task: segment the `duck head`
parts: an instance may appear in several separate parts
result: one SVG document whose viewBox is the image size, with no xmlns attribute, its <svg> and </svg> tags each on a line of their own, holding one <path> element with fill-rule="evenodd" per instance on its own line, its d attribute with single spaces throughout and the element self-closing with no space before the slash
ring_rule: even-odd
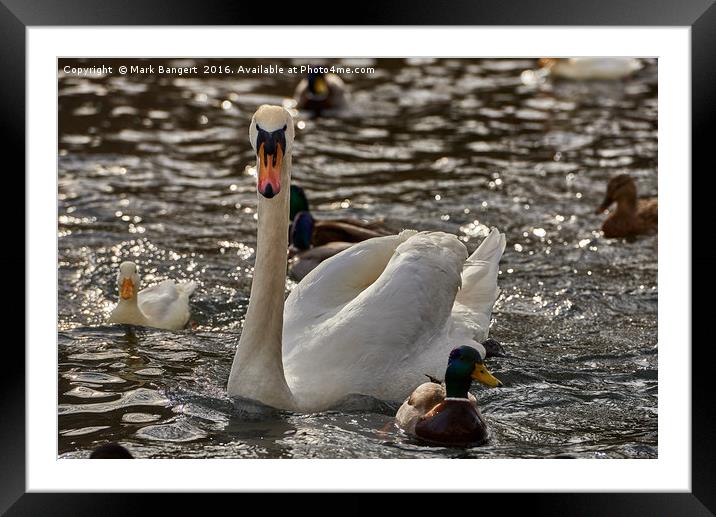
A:
<svg viewBox="0 0 716 517">
<path fill-rule="evenodd" d="M 614 202 L 618 202 L 622 200 L 627 201 L 634 204 L 636 200 L 636 186 L 633 180 L 629 175 L 622 174 L 617 176 L 616 176 L 609 181 L 605 198 L 601 205 L 596 209 L 595 214 L 600 214 L 609 208 Z"/>
<path fill-rule="evenodd" d="M 326 98 L 328 96 L 329 90 L 328 84 L 323 73 L 318 72 L 307 73 L 308 89 L 312 97 L 318 99 Z"/>
<path fill-rule="evenodd" d="M 304 211 L 298 213 L 294 219 L 291 226 L 289 240 L 294 247 L 300 250 L 308 250 L 311 246 L 314 228 L 314 219 L 310 213 L 311 212 Z"/>
<path fill-rule="evenodd" d="M 473 379 L 490 387 L 501 387 L 502 383 L 487 370 L 481 355 L 475 348 L 465 345 L 453 349 L 450 353 L 445 377 L 446 393 L 447 397 L 460 398 L 467 398 L 468 391 Z"/>
<path fill-rule="evenodd" d="M 283 166 L 286 158 L 291 153 L 294 137 L 294 129 L 293 120 L 289 112 L 281 106 L 261 105 L 252 118 L 249 129 L 250 142 L 257 156 L 257 189 L 259 194 L 268 199 L 272 198 L 280 192 L 282 184 L 288 183 L 288 168 Z"/>
<path fill-rule="evenodd" d="M 117 280 L 118 287 L 121 300 L 128 300 L 136 298 L 140 282 L 136 264 L 130 261 L 126 261 L 120 264 Z"/>
<path fill-rule="evenodd" d="M 309 205 L 307 197 L 303 189 L 297 185 L 291 184 L 290 191 L 290 212 L 289 217 L 290 221 L 293 221 L 299 212 L 309 212 Z"/>
</svg>

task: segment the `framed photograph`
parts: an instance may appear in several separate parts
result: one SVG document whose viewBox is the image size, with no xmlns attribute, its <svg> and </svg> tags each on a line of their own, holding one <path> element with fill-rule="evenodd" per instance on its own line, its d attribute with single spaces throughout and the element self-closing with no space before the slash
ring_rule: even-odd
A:
<svg viewBox="0 0 716 517">
<path fill-rule="evenodd" d="M 692 213 L 692 168 L 713 162 L 705 144 L 712 126 L 716 11 L 711 2 L 618 3 L 554 2 L 514 10 L 490 1 L 437 13 L 411 8 L 358 17 L 348 27 L 298 16 L 290 26 L 261 26 L 263 9 L 226 3 L 159 2 L 133 9 L 104 2 L 26 3 L 4 0 L 1 9 L 5 146 L 26 176 L 26 337 L 24 353 L 14 347 L 4 380 L 0 508 L 10 514 L 91 514 L 99 503 L 117 514 L 132 510 L 132 492 L 528 492 L 539 513 L 579 515 L 650 514 L 713 515 L 714 410 L 709 398 L 707 347 L 692 347 L 692 310 L 709 305 L 691 304 L 692 265 L 710 265 L 708 250 L 692 255 L 692 228 L 710 218 Z M 489 498 L 490 508 L 503 509 L 505 501 Z M 13 251 L 6 267 L 22 266 Z"/>
</svg>

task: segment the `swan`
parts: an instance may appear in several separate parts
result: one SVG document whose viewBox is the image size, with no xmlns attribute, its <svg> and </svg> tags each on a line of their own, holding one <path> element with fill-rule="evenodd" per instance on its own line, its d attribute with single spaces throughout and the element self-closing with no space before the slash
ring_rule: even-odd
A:
<svg viewBox="0 0 716 517">
<path fill-rule="evenodd" d="M 491 374 L 484 365 L 484 356 L 476 349 L 470 346 L 462 346 L 452 350 L 449 356 L 444 385 L 433 381 L 421 384 L 405 401 L 396 414 L 396 424 L 408 434 L 430 443 L 459 446 L 478 445 L 487 440 L 489 434 L 487 426 L 478 408 L 476 398 L 469 391 L 473 378 L 490 387 L 499 387 L 503 384 Z"/>
<path fill-rule="evenodd" d="M 137 267 L 134 262 L 127 261 L 120 264 L 117 279 L 117 283 L 119 291 L 119 302 L 110 315 L 108 322 L 112 323 L 129 324 L 171 330 L 180 330 L 187 324 L 190 315 L 189 298 L 196 288 L 196 283 L 192 281 L 184 283 L 176 283 L 172 280 L 167 280 L 138 292 L 140 281 Z"/>
<path fill-rule="evenodd" d="M 618 208 L 603 222 L 602 229 L 605 237 L 610 238 L 628 237 L 643 234 L 656 233 L 658 225 L 658 202 L 656 198 L 638 199 L 635 181 L 628 174 L 622 174 L 612 178 L 608 183 L 606 196 L 601 205 L 596 209 L 595 213 L 600 214 L 607 210 L 615 201 Z"/>
<path fill-rule="evenodd" d="M 479 342 L 487 338 L 492 308 L 498 294 L 497 279 L 499 262 L 505 247 L 505 236 L 494 228 L 469 259 L 465 245 L 454 234 L 405 230 L 398 234 L 367 239 L 322 262 L 295 287 L 284 303 L 288 237 L 285 224 L 289 212 L 291 157 L 295 131 L 290 113 L 282 107 L 263 105 L 255 113 L 248 128 L 251 144 L 257 155 L 258 226 L 255 266 L 248 309 L 227 385 L 229 397 L 249 399 L 275 408 L 302 411 L 324 410 L 350 394 L 362 394 L 385 400 L 402 400 L 428 375 L 443 371 L 445 356 L 457 341 L 485 351 Z"/>
<path fill-rule="evenodd" d="M 297 107 L 300 109 L 312 110 L 318 113 L 323 110 L 339 108 L 345 104 L 346 98 L 346 90 L 345 83 L 338 75 L 330 73 L 314 72 L 309 72 L 307 76 L 300 81 L 295 90 L 294 97 L 297 103 Z"/>
<path fill-rule="evenodd" d="M 601 58 L 589 57 L 582 58 L 543 58 L 539 60 L 539 65 L 543 68 L 548 70 L 550 74 L 559 77 L 578 80 L 603 79 L 620 79 L 628 76 L 643 67 L 639 59 L 622 57 L 605 57 Z"/>
</svg>

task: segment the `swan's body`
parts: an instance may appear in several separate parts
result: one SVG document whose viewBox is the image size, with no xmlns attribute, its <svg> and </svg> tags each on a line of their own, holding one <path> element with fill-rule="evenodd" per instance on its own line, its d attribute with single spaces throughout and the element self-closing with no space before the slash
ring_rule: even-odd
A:
<svg viewBox="0 0 716 517">
<path fill-rule="evenodd" d="M 469 346 L 456 348 L 451 352 L 446 373 L 446 383 L 426 382 L 417 387 L 400 407 L 396 415 L 396 424 L 408 434 L 430 443 L 465 446 L 483 443 L 488 437 L 488 428 L 478 408 L 476 399 L 468 390 L 473 378 L 491 387 L 502 386 L 501 382 L 495 378 L 487 371 L 481 351 Z M 465 357 L 457 357 L 463 353 Z"/>
<path fill-rule="evenodd" d="M 346 101 L 346 90 L 345 83 L 338 75 L 330 73 L 309 73 L 307 77 L 301 80 L 297 86 L 294 95 L 299 109 L 311 110 L 315 112 L 320 112 L 324 110 L 336 109 L 342 107 Z"/>
<path fill-rule="evenodd" d="M 293 391 L 320 405 L 327 405 L 350 393 L 359 393 L 386 400 L 401 400 L 428 374 L 436 376 L 443 372 L 445 356 L 456 343 L 468 343 L 481 348 L 479 342 L 487 337 L 492 306 L 497 296 L 497 266 L 504 247 L 504 237 L 494 229 L 466 266 L 467 250 L 454 235 L 437 232 L 416 232 L 407 230 L 398 235 L 376 238 L 361 242 L 325 261 L 302 280 L 289 296 L 285 304 L 284 341 L 283 347 L 286 376 Z M 320 376 L 316 375 L 316 364 L 320 364 Z M 458 292 L 462 281 L 464 289 Z"/>
<path fill-rule="evenodd" d="M 612 238 L 630 237 L 643 234 L 651 234 L 656 232 L 658 228 L 658 202 L 656 198 L 638 199 L 636 186 L 632 178 L 627 175 L 618 175 L 609 181 L 605 198 L 602 204 L 595 212 L 599 215 L 616 202 L 617 207 L 603 223 L 602 228 L 605 237 Z"/>
<path fill-rule="evenodd" d="M 620 79 L 630 75 L 641 68 L 642 64 L 639 60 L 634 58 L 614 57 L 605 57 L 601 58 L 585 57 L 583 58 L 546 58 L 540 60 L 540 65 L 548 69 L 551 75 L 564 78 L 579 80 Z"/>
<path fill-rule="evenodd" d="M 444 367 L 444 357 L 457 341 L 477 347 L 487 336 L 492 307 L 498 294 L 497 277 L 499 261 L 505 246 L 504 236 L 494 229 L 468 261 L 466 247 L 456 236 L 439 232 L 404 231 L 400 234 L 370 239 L 356 244 L 322 263 L 302 280 L 284 303 L 287 236 L 285 224 L 289 209 L 290 150 L 293 139 L 293 126 L 288 112 L 280 107 L 262 106 L 253 117 L 250 135 L 260 163 L 277 163 L 262 153 L 261 140 L 254 128 L 256 122 L 273 135 L 284 126 L 286 150 L 281 165 L 279 194 L 267 197 L 262 186 L 267 183 L 260 170 L 259 181 L 257 258 L 248 311 L 227 387 L 229 396 L 249 398 L 277 408 L 307 410 L 323 409 L 351 394 L 362 394 L 388 400 L 402 400 L 428 374 L 439 374 Z"/>
<path fill-rule="evenodd" d="M 110 323 L 129 324 L 171 330 L 180 330 L 185 326 L 190 317 L 189 298 L 196 288 L 195 282 L 177 283 L 172 280 L 166 280 L 156 285 L 138 291 L 140 281 L 135 263 L 125 262 L 120 265 L 120 271 L 118 275 L 118 285 L 120 292 L 120 300 L 108 319 Z"/>
</svg>

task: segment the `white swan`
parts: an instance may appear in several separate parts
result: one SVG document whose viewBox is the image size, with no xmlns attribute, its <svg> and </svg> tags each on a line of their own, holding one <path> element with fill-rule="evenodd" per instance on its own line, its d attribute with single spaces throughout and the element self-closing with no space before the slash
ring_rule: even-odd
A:
<svg viewBox="0 0 716 517">
<path fill-rule="evenodd" d="M 548 69 L 551 75 L 578 80 L 601 79 L 620 79 L 628 76 L 642 67 L 641 63 L 638 59 L 622 57 L 605 57 L 601 58 L 591 57 L 585 57 L 583 58 L 546 58 L 540 59 L 540 65 Z"/>
<path fill-rule="evenodd" d="M 504 236 L 494 229 L 468 260 L 466 246 L 453 234 L 405 230 L 399 234 L 366 240 L 324 261 L 298 284 L 284 304 L 287 236 L 285 224 L 289 208 L 291 155 L 294 133 L 291 115 L 281 107 L 263 105 L 255 113 L 248 132 L 258 160 L 258 230 L 256 260 L 248 310 L 227 386 L 228 396 L 248 398 L 277 408 L 308 411 L 325 408 L 349 394 L 364 394 L 387 400 L 402 400 L 430 374 L 437 376 L 444 372 L 446 355 L 456 346 L 467 344 L 485 352 L 479 342 L 487 337 L 492 307 L 498 294 L 497 279 L 499 261 L 506 245 Z"/>
<path fill-rule="evenodd" d="M 192 281 L 178 284 L 171 280 L 167 280 L 138 292 L 140 280 L 135 263 L 127 261 L 120 264 L 117 283 L 120 295 L 118 304 L 112 312 L 108 321 L 114 323 L 129 324 L 171 330 L 180 330 L 187 324 L 190 314 L 188 297 L 195 291 L 196 283 Z"/>
</svg>

